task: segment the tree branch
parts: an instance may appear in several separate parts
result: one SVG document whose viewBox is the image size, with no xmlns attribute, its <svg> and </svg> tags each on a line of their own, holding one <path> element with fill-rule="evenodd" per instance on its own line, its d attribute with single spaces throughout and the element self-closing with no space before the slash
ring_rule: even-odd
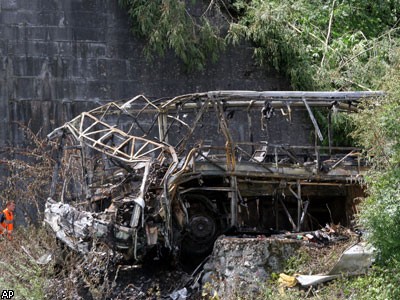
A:
<svg viewBox="0 0 400 300">
<path fill-rule="evenodd" d="M 321 67 L 323 67 L 326 53 L 327 53 L 329 41 L 331 33 L 331 29 L 333 21 L 334 11 L 335 4 L 336 0 L 333 0 L 331 12 L 329 21 L 327 34 L 326 39 L 324 45 L 324 53 L 321 62 Z"/>
</svg>

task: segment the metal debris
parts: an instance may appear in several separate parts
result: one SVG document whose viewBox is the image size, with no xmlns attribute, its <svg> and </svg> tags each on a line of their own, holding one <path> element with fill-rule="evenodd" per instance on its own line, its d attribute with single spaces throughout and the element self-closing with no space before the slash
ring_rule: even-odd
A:
<svg viewBox="0 0 400 300">
<path fill-rule="evenodd" d="M 303 286 L 310 286 L 315 285 L 343 276 L 358 275 L 365 274 L 374 262 L 374 248 L 364 242 L 352 246 L 343 252 L 341 256 L 337 262 L 328 274 L 310 275 L 297 275 L 296 278 L 299 283 Z"/>
<path fill-rule="evenodd" d="M 188 295 L 187 289 L 185 288 L 183 288 L 177 291 L 174 291 L 170 296 L 171 299 L 174 300 L 182 300 L 187 299 Z"/>
<path fill-rule="evenodd" d="M 44 265 L 48 264 L 53 258 L 53 255 L 51 253 L 47 253 L 43 255 L 36 260 L 37 264 Z"/>
<path fill-rule="evenodd" d="M 312 229 L 318 225 L 321 207 L 319 203 L 327 199 L 336 205 L 337 199 L 352 199 L 360 194 L 359 186 L 367 166 L 360 156 L 360 148 L 324 146 L 319 144 L 324 138 L 312 108 L 323 108 L 328 111 L 334 101 L 336 109 L 352 112 L 356 110 L 359 102 L 366 98 L 381 96 L 382 92 L 283 92 L 216 91 L 178 96 L 171 99 L 150 100 L 141 94 L 124 103 L 112 102 L 80 115 L 49 134 L 56 147 L 54 157 L 56 161 L 49 199 L 46 204 L 45 219 L 58 238 L 74 249 L 86 253 L 98 242 L 103 242 L 122 254 L 125 259 L 139 261 L 151 250 L 157 256 L 164 248 L 176 255 L 205 255 L 210 251 L 216 238 L 225 232 L 245 232 L 249 234 L 270 233 L 284 229 L 296 232 Z M 274 122 L 292 122 L 296 114 L 304 114 L 310 118 L 316 139 L 299 145 L 277 142 L 270 138 L 270 125 Z M 323 207 L 327 213 L 325 219 L 330 217 L 330 208 Z M 344 204 L 338 208 L 345 210 Z"/>
</svg>

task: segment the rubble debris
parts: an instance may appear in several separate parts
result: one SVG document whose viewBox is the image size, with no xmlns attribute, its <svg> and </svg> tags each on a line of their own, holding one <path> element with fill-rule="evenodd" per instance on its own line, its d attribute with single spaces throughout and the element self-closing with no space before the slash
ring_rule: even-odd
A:
<svg viewBox="0 0 400 300">
<path fill-rule="evenodd" d="M 55 233 L 58 239 L 77 251 L 87 253 L 100 242 L 121 254 L 126 262 L 142 261 L 150 251 L 158 256 L 165 248 L 175 256 L 204 256 L 210 253 L 215 240 L 222 234 L 245 232 L 250 235 L 269 235 L 284 230 L 294 232 L 311 231 L 328 221 L 347 221 L 351 212 L 348 208 L 355 197 L 362 197 L 362 177 L 368 167 L 356 147 L 336 147 L 319 145 L 324 138 L 311 108 L 329 108 L 334 100 L 338 109 L 348 112 L 356 111 L 358 103 L 366 98 L 381 96 L 382 92 L 282 92 L 215 91 L 178 96 L 171 99 L 150 100 L 141 94 L 124 103 L 112 102 L 81 114 L 47 136 L 55 145 L 54 158 L 56 162 L 49 198 L 46 204 L 45 221 Z M 308 116 L 315 139 L 294 145 L 270 136 L 270 126 L 294 120 L 297 114 Z"/>
<path fill-rule="evenodd" d="M 221 236 L 216 240 L 211 258 L 204 266 L 201 281 L 202 290 L 208 290 L 211 295 L 216 291 L 218 295 L 221 299 L 231 299 L 236 292 L 245 290 L 254 295 L 258 294 L 262 285 L 269 279 L 273 273 L 278 274 L 283 272 L 286 260 L 295 255 L 304 242 L 293 239 L 287 239 L 275 237 L 271 237 L 259 239 L 255 238 L 244 238 Z"/>
<path fill-rule="evenodd" d="M 297 275 L 296 278 L 301 285 L 306 287 L 314 285 L 328 281 L 337 278 L 341 276 L 351 276 L 365 274 L 374 262 L 374 250 L 372 246 L 363 242 L 354 245 L 350 247 L 344 251 L 339 259 L 328 274 L 312 275 Z"/>
<path fill-rule="evenodd" d="M 171 299 L 174 300 L 182 300 L 187 299 L 188 296 L 188 292 L 186 288 L 183 288 L 177 291 L 174 291 L 170 296 Z"/>
<path fill-rule="evenodd" d="M 364 242 L 359 243 L 354 245 L 344 251 L 339 260 L 328 274 L 328 275 L 337 274 L 345 274 L 356 275 L 365 274 L 370 267 L 374 261 L 374 248 L 370 245 Z"/>
<path fill-rule="evenodd" d="M 49 263 L 53 258 L 53 257 L 52 253 L 46 253 L 44 254 L 36 260 L 36 263 L 40 265 L 45 265 Z"/>
<path fill-rule="evenodd" d="M 308 242 L 317 245 L 327 245 L 341 241 L 349 240 L 349 235 L 356 235 L 360 237 L 360 235 L 355 232 L 350 231 L 349 229 L 344 227 L 340 225 L 332 225 L 326 224 L 323 228 L 310 232 L 289 233 L 281 235 L 282 237 L 287 238 L 291 238 Z"/>
</svg>

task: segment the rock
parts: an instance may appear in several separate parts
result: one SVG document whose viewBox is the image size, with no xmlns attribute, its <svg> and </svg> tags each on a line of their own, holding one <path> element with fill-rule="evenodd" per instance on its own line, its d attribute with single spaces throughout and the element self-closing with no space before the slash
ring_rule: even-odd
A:
<svg viewBox="0 0 400 300">
<path fill-rule="evenodd" d="M 210 290 L 215 291 L 221 299 L 229 299 L 233 297 L 236 292 L 244 291 L 252 293 L 258 293 L 260 283 L 264 282 L 270 277 L 272 273 L 278 273 L 282 272 L 286 260 L 293 255 L 300 246 L 300 242 L 296 240 L 291 240 L 275 238 L 267 238 L 263 239 L 249 238 L 221 237 L 215 242 L 214 249 L 209 262 L 207 264 L 207 270 L 202 279 L 203 289 L 207 289 L 206 293 L 210 294 Z"/>
</svg>

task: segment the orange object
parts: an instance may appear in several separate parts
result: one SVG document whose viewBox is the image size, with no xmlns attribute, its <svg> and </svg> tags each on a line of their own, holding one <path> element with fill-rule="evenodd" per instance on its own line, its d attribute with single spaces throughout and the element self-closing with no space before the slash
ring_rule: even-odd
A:
<svg viewBox="0 0 400 300">
<path fill-rule="evenodd" d="M 13 212 L 7 209 L 7 208 L 3 210 L 3 211 L 5 218 L 5 220 L 1 223 L 0 230 L 0 234 L 4 234 L 7 230 L 7 235 L 8 239 L 12 239 L 11 235 L 13 230 L 14 216 Z"/>
</svg>

